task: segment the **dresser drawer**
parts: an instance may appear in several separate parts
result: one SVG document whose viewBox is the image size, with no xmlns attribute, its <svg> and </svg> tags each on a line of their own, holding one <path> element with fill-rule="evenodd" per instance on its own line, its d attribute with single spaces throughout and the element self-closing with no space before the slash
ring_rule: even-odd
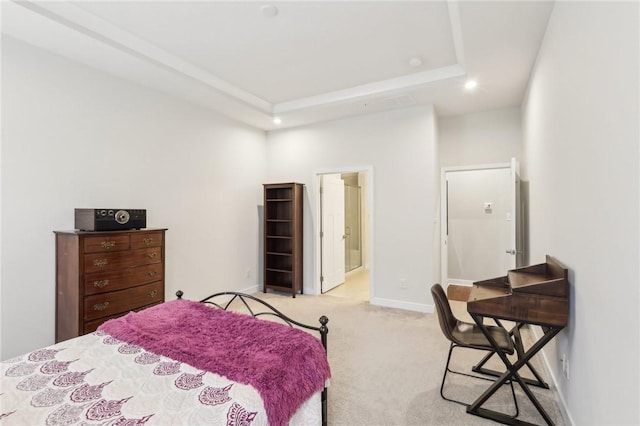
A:
<svg viewBox="0 0 640 426">
<path fill-rule="evenodd" d="M 154 283 L 122 290 L 88 296 L 84 300 L 84 320 L 87 321 L 137 309 L 144 306 L 160 302 L 164 300 L 164 282 L 160 281 Z"/>
<path fill-rule="evenodd" d="M 104 271 L 112 271 L 118 269 L 123 269 L 129 267 L 162 262 L 162 247 L 155 247 L 146 249 L 108 253 L 90 254 L 84 256 L 84 269 L 85 273 L 90 273 Z"/>
<path fill-rule="evenodd" d="M 124 289 L 147 283 L 158 281 L 163 279 L 163 263 L 155 263 L 153 264 L 136 267 L 131 267 L 113 272 L 109 272 L 86 274 L 84 280 L 84 294 L 88 295 Z"/>
<path fill-rule="evenodd" d="M 132 234 L 130 237 L 131 249 L 139 249 L 151 247 L 161 247 L 163 243 L 163 232 L 146 232 L 142 234 Z"/>
<path fill-rule="evenodd" d="M 104 235 L 84 238 L 84 253 L 93 253 L 110 252 L 121 251 L 130 249 L 130 239 L 129 235 L 124 234 L 117 234 L 113 235 Z"/>
<path fill-rule="evenodd" d="M 106 317 L 101 318 L 91 321 L 85 322 L 83 326 L 83 334 L 90 333 L 96 331 L 99 326 L 108 320 L 120 317 L 130 312 L 128 311 Z M 164 302 L 159 302 L 151 305 L 144 306 L 136 309 L 130 310 L 136 312 Z"/>
</svg>

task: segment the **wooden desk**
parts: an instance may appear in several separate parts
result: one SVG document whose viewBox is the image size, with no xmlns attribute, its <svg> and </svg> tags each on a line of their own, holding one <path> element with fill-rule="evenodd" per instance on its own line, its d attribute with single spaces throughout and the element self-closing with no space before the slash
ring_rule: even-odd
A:
<svg viewBox="0 0 640 426">
<path fill-rule="evenodd" d="M 554 259 L 547 255 L 546 263 L 509 271 L 507 276 L 474 283 L 467 304 L 467 310 L 480 329 L 494 348 L 496 353 L 506 366 L 506 371 L 475 401 L 466 408 L 468 413 L 506 424 L 517 425 L 527 425 L 531 424 L 508 415 L 481 407 L 503 384 L 510 380 L 518 382 L 525 393 L 548 425 L 554 425 L 553 421 L 529 388 L 530 383 L 548 387 L 535 372 L 538 383 L 522 378 L 518 372 L 536 354 L 566 326 L 568 319 L 568 309 L 569 305 L 568 292 L 567 269 Z M 526 351 L 519 342 L 517 362 L 512 363 L 493 338 L 484 324 L 485 317 L 501 320 L 510 320 L 517 324 L 512 332 L 517 333 L 521 325 L 530 324 L 542 326 L 543 335 Z"/>
</svg>

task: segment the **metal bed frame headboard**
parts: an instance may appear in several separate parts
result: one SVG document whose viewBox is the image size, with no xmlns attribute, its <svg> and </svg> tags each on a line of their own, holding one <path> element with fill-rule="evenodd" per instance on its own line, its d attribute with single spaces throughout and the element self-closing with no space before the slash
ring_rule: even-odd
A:
<svg viewBox="0 0 640 426">
<path fill-rule="evenodd" d="M 252 317 L 267 316 L 274 316 L 280 319 L 291 327 L 295 326 L 314 331 L 317 331 L 320 335 L 320 339 L 326 354 L 327 350 L 328 318 L 324 315 L 319 318 L 320 327 L 304 324 L 294 320 L 281 312 L 270 304 L 258 298 L 248 294 L 237 292 L 218 292 L 199 301 L 202 303 L 209 304 L 226 311 L 232 303 L 237 299 L 242 303 Z M 322 412 L 322 425 L 327 426 L 327 388 L 325 387 L 322 392 L 321 396 Z M 259 311 L 252 309 L 247 300 L 253 301 L 261 305 L 267 309 L 266 311 Z M 219 304 L 212 300 L 222 296 L 231 296 L 231 298 L 224 303 Z M 176 293 L 176 298 L 181 299 L 184 294 L 180 289 Z"/>
</svg>

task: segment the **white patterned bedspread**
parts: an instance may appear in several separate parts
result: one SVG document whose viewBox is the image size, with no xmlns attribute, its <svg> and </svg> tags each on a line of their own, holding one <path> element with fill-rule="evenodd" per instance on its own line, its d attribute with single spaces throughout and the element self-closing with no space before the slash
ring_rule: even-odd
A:
<svg viewBox="0 0 640 426">
<path fill-rule="evenodd" d="M 267 425 L 268 421 L 260 396 L 253 387 L 233 382 L 221 376 L 196 369 L 186 364 L 147 352 L 139 347 L 121 342 L 107 335 L 98 332 L 79 337 L 0 363 L 0 424 L 5 425 L 143 425 Z M 320 393 L 317 393 L 300 407 L 290 421 L 291 425 L 321 425 Z"/>
</svg>

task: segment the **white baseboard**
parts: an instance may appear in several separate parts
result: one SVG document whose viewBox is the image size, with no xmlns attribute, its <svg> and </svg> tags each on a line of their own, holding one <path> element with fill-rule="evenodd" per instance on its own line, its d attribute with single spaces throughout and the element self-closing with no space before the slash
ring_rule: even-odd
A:
<svg viewBox="0 0 640 426">
<path fill-rule="evenodd" d="M 416 303 L 376 297 L 370 299 L 370 304 L 378 306 L 388 307 L 407 310 L 420 312 L 425 313 L 434 313 L 434 305 L 422 304 Z"/>
<path fill-rule="evenodd" d="M 255 293 L 259 291 L 263 288 L 262 286 L 255 285 L 251 286 L 237 291 L 239 292 L 247 294 L 251 294 Z"/>
<path fill-rule="evenodd" d="M 451 285 L 452 284 L 457 285 L 468 286 L 472 286 L 474 281 L 470 280 L 458 279 L 447 279 L 447 285 Z"/>
<path fill-rule="evenodd" d="M 537 355 L 541 356 L 543 365 L 546 370 L 548 377 L 550 377 L 556 392 L 559 397 L 562 408 L 566 417 L 570 425 L 575 425 L 570 412 L 568 409 L 564 396 L 560 391 L 558 384 L 558 379 L 553 373 L 546 353 L 544 347 Z M 542 330 L 534 326 L 530 326 L 529 328 L 533 336 L 536 341 L 542 337 L 540 333 Z"/>
</svg>

